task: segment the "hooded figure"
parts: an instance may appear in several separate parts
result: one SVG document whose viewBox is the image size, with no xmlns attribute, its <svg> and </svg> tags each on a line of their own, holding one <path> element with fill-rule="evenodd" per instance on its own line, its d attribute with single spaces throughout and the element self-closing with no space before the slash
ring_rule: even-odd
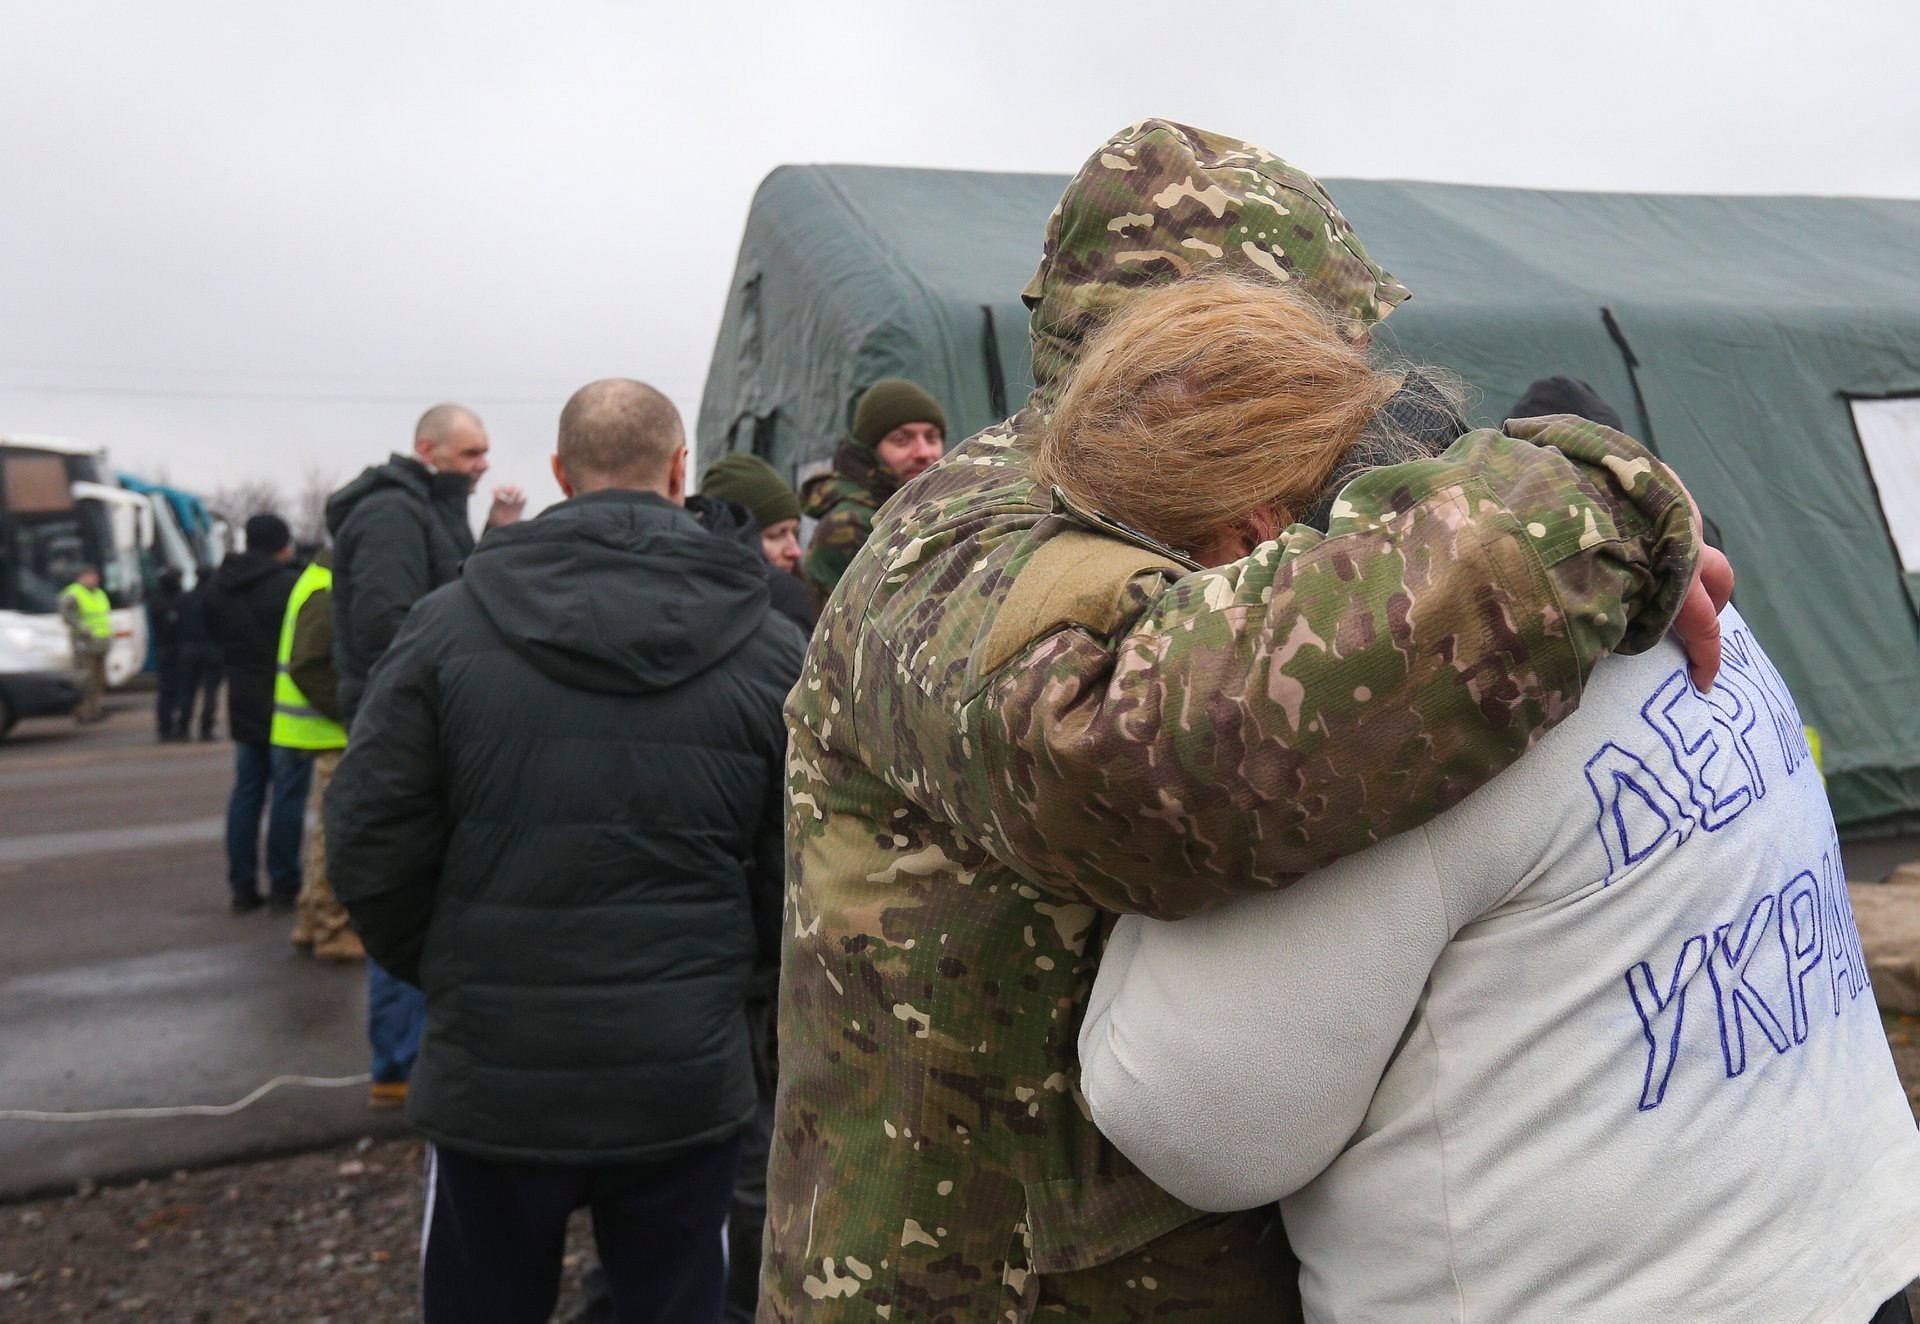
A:
<svg viewBox="0 0 1920 1324">
<path fill-rule="evenodd" d="M 801 567 L 817 605 L 824 603 L 871 532 L 877 512 L 902 484 L 900 476 L 885 462 L 879 447 L 895 428 L 915 424 L 931 424 L 944 442 L 946 417 L 939 403 L 919 386 L 896 377 L 878 381 L 864 392 L 856 406 L 852 428 L 836 449 L 831 471 L 807 481 L 801 494 L 804 513 L 818 522 Z"/>
<path fill-rule="evenodd" d="M 371 466 L 329 498 L 325 518 L 334 542 L 335 573 L 333 595 L 339 704 L 349 726 L 374 664 L 385 654 L 412 605 L 432 590 L 452 581 L 475 545 L 466 514 L 473 481 L 460 473 L 435 473 L 417 458 L 395 453 L 386 464 Z"/>
<path fill-rule="evenodd" d="M 711 534 L 752 550 L 763 561 L 771 608 L 795 623 L 804 632 L 810 632 L 816 616 L 806 586 L 796 577 L 766 562 L 761 550 L 761 524 L 747 507 L 739 501 L 705 493 L 687 496 L 685 508 Z"/>
<path fill-rule="evenodd" d="M 789 904 L 780 1006 L 781 1088 L 771 1164 L 762 1318 L 803 1321 L 1069 1318 L 1288 1319 L 1298 1301 L 1273 1211 L 1206 1218 L 1151 1183 L 1098 1133 L 1079 1098 L 1076 1038 L 1100 950 L 1104 911 L 1180 917 L 1231 896 L 1285 886 L 1303 872 L 1430 818 L 1500 771 L 1578 702 L 1582 679 L 1601 655 L 1661 639 L 1692 578 L 1696 542 L 1684 490 L 1642 447 L 1604 428 L 1554 421 L 1517 436 L 1472 431 L 1438 459 L 1358 475 L 1331 507 L 1325 534 L 1298 525 L 1239 561 L 1210 570 L 1034 486 L 1033 441 L 1089 334 L 1135 291 L 1210 265 L 1304 286 L 1358 335 L 1405 298 L 1313 179 L 1255 145 L 1151 119 L 1105 142 L 1074 178 L 1049 224 L 1040 270 L 1028 288 L 1037 387 L 1026 411 L 970 440 L 883 511 L 824 615 L 789 705 Z"/>
<path fill-rule="evenodd" d="M 690 515 L 653 493 L 605 490 L 571 498 L 530 521 L 492 532 L 458 580 L 414 607 L 368 692 L 325 805 L 331 879 L 376 963 L 428 992 L 428 1030 L 410 1082 L 409 1121 L 438 1144 L 493 1160 L 545 1164 L 648 1163 L 727 1138 L 754 1114 L 756 1091 L 743 1006 L 757 969 L 769 972 L 777 951 L 783 756 L 778 708 L 798 672 L 803 636 L 769 609 L 764 562 L 755 549 L 711 536 Z"/>
<path fill-rule="evenodd" d="M 233 741 L 262 746 L 269 744 L 279 635 L 286 603 L 301 572 L 283 555 L 291 540 L 286 525 L 275 516 L 261 515 L 248 520 L 246 549 L 226 556 L 203 597 L 204 619 L 214 641 L 220 647 L 229 683 L 229 728 Z"/>
</svg>

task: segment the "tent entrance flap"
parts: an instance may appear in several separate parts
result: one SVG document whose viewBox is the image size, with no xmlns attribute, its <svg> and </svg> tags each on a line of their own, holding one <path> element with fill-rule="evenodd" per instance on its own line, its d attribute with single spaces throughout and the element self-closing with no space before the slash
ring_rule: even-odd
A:
<svg viewBox="0 0 1920 1324">
<path fill-rule="evenodd" d="M 1920 391 L 1912 394 L 1875 398 L 1848 398 L 1853 424 L 1888 535 L 1894 549 L 1911 604 L 1920 619 Z"/>
</svg>

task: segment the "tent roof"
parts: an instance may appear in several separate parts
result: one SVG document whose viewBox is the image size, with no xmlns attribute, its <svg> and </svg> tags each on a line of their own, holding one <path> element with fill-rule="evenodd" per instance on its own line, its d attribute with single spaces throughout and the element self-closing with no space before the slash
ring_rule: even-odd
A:
<svg viewBox="0 0 1920 1324">
<path fill-rule="evenodd" d="M 751 211 L 699 418 L 701 457 L 707 462 L 726 450 L 754 448 L 785 470 L 829 455 L 860 391 L 882 376 L 903 375 L 928 388 L 948 409 L 950 433 L 960 437 L 997 420 L 992 364 L 1005 381 L 1004 399 L 1016 408 L 1028 388 L 1026 312 L 1018 296 L 1037 264 L 1045 221 L 1064 184 L 1064 177 L 830 165 L 779 167 L 761 184 Z"/>
</svg>

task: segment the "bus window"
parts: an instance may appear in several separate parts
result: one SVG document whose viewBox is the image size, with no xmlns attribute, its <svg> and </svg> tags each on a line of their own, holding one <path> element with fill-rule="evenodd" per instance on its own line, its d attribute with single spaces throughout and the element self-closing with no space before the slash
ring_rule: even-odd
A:
<svg viewBox="0 0 1920 1324">
<path fill-rule="evenodd" d="M 74 580 L 88 560 L 87 543 L 79 511 L 67 516 L 41 517 L 14 520 L 11 556 L 7 557 L 13 571 L 9 607 L 24 612 L 57 612 L 59 592 Z"/>
</svg>

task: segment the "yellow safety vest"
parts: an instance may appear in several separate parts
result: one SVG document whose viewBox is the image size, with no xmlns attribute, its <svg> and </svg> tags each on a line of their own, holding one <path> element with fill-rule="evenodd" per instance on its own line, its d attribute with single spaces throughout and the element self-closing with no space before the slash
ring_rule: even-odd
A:
<svg viewBox="0 0 1920 1324">
<path fill-rule="evenodd" d="M 80 629 L 95 638 L 110 639 L 114 632 L 111 620 L 111 604 L 108 594 L 102 589 L 88 587 L 77 582 L 67 586 L 61 593 L 62 598 L 72 598 L 76 604 L 80 621 Z"/>
<path fill-rule="evenodd" d="M 305 750 L 343 749 L 347 742 L 346 732 L 342 726 L 313 707 L 295 683 L 290 672 L 291 654 L 298 615 L 304 603 L 316 593 L 332 591 L 332 571 L 317 563 L 308 566 L 296 583 L 288 602 L 280 637 L 270 740 L 273 746 Z"/>
</svg>

